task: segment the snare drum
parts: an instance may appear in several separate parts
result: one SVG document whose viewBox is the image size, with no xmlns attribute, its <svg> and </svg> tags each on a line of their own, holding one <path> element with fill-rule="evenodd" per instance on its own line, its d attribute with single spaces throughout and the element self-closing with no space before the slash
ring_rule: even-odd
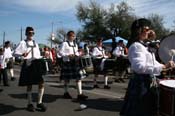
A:
<svg viewBox="0 0 175 116">
<path fill-rule="evenodd" d="M 175 116 L 175 80 L 161 80 L 160 83 L 160 100 L 159 102 L 160 108 L 159 110 L 161 115 L 166 116 Z"/>
<path fill-rule="evenodd" d="M 84 67 L 83 68 L 85 67 L 92 66 L 92 60 L 90 56 L 82 56 L 80 59 L 80 67 Z"/>
<path fill-rule="evenodd" d="M 84 56 L 80 58 L 80 67 L 85 69 L 87 73 L 92 73 L 93 71 L 93 66 L 91 56 Z"/>
</svg>

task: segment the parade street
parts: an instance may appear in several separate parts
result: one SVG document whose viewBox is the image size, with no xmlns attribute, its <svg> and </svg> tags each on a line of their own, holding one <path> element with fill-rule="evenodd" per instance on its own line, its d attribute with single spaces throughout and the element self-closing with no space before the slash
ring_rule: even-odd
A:
<svg viewBox="0 0 175 116">
<path fill-rule="evenodd" d="M 126 89 L 128 81 L 128 79 L 126 79 L 127 82 L 123 83 L 115 83 L 113 78 L 115 77 L 111 76 L 110 77 L 110 81 L 109 81 L 111 88 L 110 90 L 104 89 L 103 88 L 103 77 L 99 76 L 98 82 L 101 88 L 97 89 L 93 89 L 93 76 L 92 74 L 87 77 L 87 78 L 83 80 L 83 86 L 84 94 L 89 96 L 87 97 L 90 97 L 85 101 L 78 102 L 76 99 L 77 95 L 76 85 L 74 81 L 71 82 L 70 87 L 70 94 L 71 94 L 73 98 L 72 100 L 63 98 L 64 91 L 63 88 L 63 82 L 60 82 L 59 78 L 59 74 L 49 74 L 44 77 L 45 81 L 45 92 L 43 100 L 47 107 L 47 111 L 45 112 L 41 112 L 37 111 L 33 112 L 30 112 L 26 110 L 27 103 L 26 94 L 26 88 L 24 87 L 19 87 L 18 84 L 19 74 L 20 70 L 20 66 L 19 65 L 15 65 L 15 77 L 18 78 L 14 81 L 10 81 L 9 79 L 10 85 L 9 87 L 4 87 L 1 82 L 0 88 L 4 89 L 3 90 L 0 94 L 0 115 L 3 116 L 119 116 L 119 112 L 122 106 L 123 102 L 123 98 L 125 94 Z M 37 86 L 33 86 L 33 92 L 34 90 L 33 96 L 37 98 L 37 90 L 38 92 Z M 87 108 L 82 110 L 80 107 L 82 104 L 87 106 Z M 36 105 L 36 101 L 34 101 L 34 105 Z"/>
</svg>

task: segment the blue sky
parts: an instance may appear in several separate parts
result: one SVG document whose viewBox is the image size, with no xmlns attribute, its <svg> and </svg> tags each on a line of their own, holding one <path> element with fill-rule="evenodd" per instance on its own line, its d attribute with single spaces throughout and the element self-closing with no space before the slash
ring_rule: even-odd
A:
<svg viewBox="0 0 175 116">
<path fill-rule="evenodd" d="M 88 4 L 90 0 L 0 0 L 0 44 L 2 44 L 3 34 L 4 30 L 6 33 L 6 40 L 9 40 L 16 44 L 19 43 L 20 39 L 20 30 L 21 26 L 24 30 L 27 25 L 28 26 L 33 26 L 35 29 L 35 38 L 38 43 L 50 44 L 47 40 L 52 30 L 52 22 L 54 22 L 54 31 L 58 28 L 63 28 L 76 30 L 82 27 L 81 26 L 81 25 L 77 20 L 75 15 L 76 11 L 75 7 L 79 1 L 84 2 L 82 3 Z M 175 4 L 175 0 L 96 0 L 97 2 L 101 4 L 101 6 L 105 8 L 109 8 L 111 3 L 119 4 L 122 1 L 126 1 L 131 7 L 135 9 L 134 13 L 138 16 L 143 17 L 153 13 L 155 13 L 159 14 L 164 17 L 164 21 L 165 27 L 172 29 L 175 25 L 173 22 L 175 19 L 175 13 L 174 8 Z M 23 38 L 25 39 L 24 31 L 23 32 Z"/>
</svg>

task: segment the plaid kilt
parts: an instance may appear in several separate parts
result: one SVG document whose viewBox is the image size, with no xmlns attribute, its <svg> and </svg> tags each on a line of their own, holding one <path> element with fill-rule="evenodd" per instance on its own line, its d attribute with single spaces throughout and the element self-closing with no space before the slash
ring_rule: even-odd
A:
<svg viewBox="0 0 175 116">
<path fill-rule="evenodd" d="M 10 69 L 14 67 L 13 57 L 8 59 L 10 60 L 7 62 L 7 69 Z"/>
<path fill-rule="evenodd" d="M 44 82 L 44 80 L 42 76 L 43 75 L 46 73 L 46 68 L 44 60 L 38 59 L 32 61 L 31 65 L 28 66 L 26 60 L 24 60 L 24 62 L 22 66 L 19 80 L 19 86 L 35 85 L 40 84 L 38 83 Z"/>
<path fill-rule="evenodd" d="M 124 58 L 121 56 L 122 57 L 117 57 L 116 66 L 117 64 L 117 71 L 121 72 L 124 71 L 129 67 L 130 63 L 128 59 Z"/>
<path fill-rule="evenodd" d="M 71 61 L 67 62 L 69 61 L 65 62 L 63 61 L 61 68 L 61 74 L 60 79 L 63 80 L 68 80 L 72 79 L 81 80 L 79 79 L 83 78 L 83 75 L 85 74 L 80 73 L 81 67 L 80 69 L 79 63 L 74 61 Z"/>
<path fill-rule="evenodd" d="M 93 64 L 94 70 L 94 74 L 98 74 L 102 73 L 100 66 L 102 59 L 103 58 L 99 59 L 93 59 Z"/>
<path fill-rule="evenodd" d="M 126 92 L 123 106 L 120 112 L 121 115 L 124 116 L 156 116 L 157 109 L 157 105 L 158 93 L 156 94 L 152 92 L 150 87 L 151 81 L 152 80 L 149 74 L 138 74 L 134 73 L 133 77 L 131 77 L 129 82 L 128 87 Z"/>
</svg>

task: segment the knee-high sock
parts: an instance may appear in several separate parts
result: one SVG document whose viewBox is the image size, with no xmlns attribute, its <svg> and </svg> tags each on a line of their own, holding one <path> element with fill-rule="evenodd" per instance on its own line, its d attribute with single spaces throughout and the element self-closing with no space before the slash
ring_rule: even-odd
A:
<svg viewBox="0 0 175 116">
<path fill-rule="evenodd" d="M 104 76 L 104 84 L 107 85 L 108 85 L 108 76 Z"/>
<path fill-rule="evenodd" d="M 12 69 L 10 69 L 10 76 L 13 77 L 14 77 L 14 70 Z"/>
<path fill-rule="evenodd" d="M 80 96 L 82 93 L 82 81 L 80 79 L 77 83 L 77 91 Z"/>
<path fill-rule="evenodd" d="M 27 91 L 27 94 L 28 104 L 32 104 L 32 92 L 31 91 Z"/>
<path fill-rule="evenodd" d="M 38 104 L 42 103 L 43 96 L 44 92 L 44 88 L 40 88 L 42 89 L 38 89 Z"/>
<path fill-rule="evenodd" d="M 121 78 L 124 78 L 126 73 L 126 71 L 122 71 L 124 72 L 121 72 Z"/>
</svg>

